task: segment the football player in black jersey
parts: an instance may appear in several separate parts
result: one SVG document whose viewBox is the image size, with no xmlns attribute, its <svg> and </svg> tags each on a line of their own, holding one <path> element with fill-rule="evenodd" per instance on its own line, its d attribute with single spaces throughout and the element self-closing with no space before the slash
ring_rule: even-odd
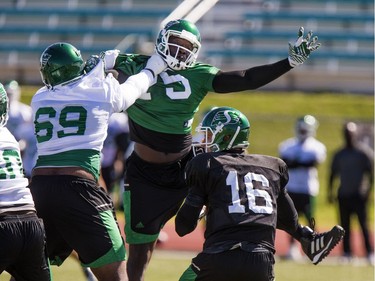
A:
<svg viewBox="0 0 375 281">
<path fill-rule="evenodd" d="M 250 129 L 250 124 L 246 117 L 238 110 L 228 107 L 217 107 L 212 109 L 206 114 L 198 128 L 203 134 L 202 142 L 198 144 L 206 153 L 199 154 L 188 163 L 185 170 L 189 192 L 187 198 L 178 212 L 175 221 L 176 231 L 181 237 L 194 230 L 201 215 L 201 211 L 205 206 L 206 220 L 205 241 L 203 247 L 203 251 L 196 256 L 187 270 L 181 276 L 180 281 L 205 280 L 209 281 L 234 280 L 270 281 L 275 279 L 274 272 L 275 236 L 277 228 L 287 232 L 300 242 L 305 253 L 313 263 L 318 265 L 343 238 L 344 232 L 343 227 L 336 225 L 329 232 L 317 233 L 310 228 L 299 224 L 296 210 L 285 188 L 288 181 L 288 172 L 287 165 L 279 158 L 263 155 L 247 154 L 246 149 L 249 144 L 248 140 Z"/>
</svg>

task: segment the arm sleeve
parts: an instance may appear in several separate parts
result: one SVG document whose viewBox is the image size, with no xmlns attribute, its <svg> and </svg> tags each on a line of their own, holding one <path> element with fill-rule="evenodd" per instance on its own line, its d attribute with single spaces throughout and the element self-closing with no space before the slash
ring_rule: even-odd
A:
<svg viewBox="0 0 375 281">
<path fill-rule="evenodd" d="M 296 210 L 293 202 L 286 190 L 287 189 L 283 189 L 280 194 L 277 201 L 278 208 L 277 223 L 277 228 L 285 231 L 294 237 L 294 235 L 296 232 L 298 228 L 298 214 Z"/>
<path fill-rule="evenodd" d="M 280 61 L 273 64 L 264 65 L 251 68 L 244 70 L 237 71 L 225 72 L 220 71 L 215 77 L 213 81 L 213 88 L 215 92 L 220 93 L 226 93 L 243 91 L 256 89 L 265 85 L 276 79 L 287 72 L 292 69 L 287 59 L 285 59 Z"/>
<path fill-rule="evenodd" d="M 141 72 L 135 75 L 130 76 L 124 83 L 120 84 L 120 91 L 124 97 L 124 102 L 122 106 L 122 111 L 124 111 L 134 103 L 142 94 L 146 93 L 148 89 L 155 81 L 153 76 L 151 72 L 147 70 L 142 70 Z"/>
<path fill-rule="evenodd" d="M 287 184 L 289 179 L 288 168 L 286 164 L 282 162 L 279 167 L 280 175 L 280 182 L 281 188 L 280 193 L 277 199 L 277 228 L 285 231 L 294 237 L 296 234 L 299 225 L 298 222 L 298 214 L 293 202 L 288 193 L 285 187 Z"/>
<path fill-rule="evenodd" d="M 189 187 L 189 192 L 183 204 L 177 214 L 175 220 L 175 228 L 176 232 L 179 236 L 183 236 L 191 232 L 196 228 L 200 213 L 205 203 L 205 199 L 204 182 L 205 182 L 204 169 L 202 169 L 199 161 L 195 164 L 193 164 L 194 160 L 198 160 L 198 156 L 188 163 L 185 169 L 185 178 L 186 182 Z"/>
<path fill-rule="evenodd" d="M 196 228 L 201 210 L 203 206 L 203 204 L 199 207 L 200 206 L 196 206 L 190 205 L 190 200 L 189 196 L 188 196 L 183 205 L 182 205 L 175 218 L 175 229 L 177 234 L 182 237 L 183 236 L 191 232 Z"/>
</svg>

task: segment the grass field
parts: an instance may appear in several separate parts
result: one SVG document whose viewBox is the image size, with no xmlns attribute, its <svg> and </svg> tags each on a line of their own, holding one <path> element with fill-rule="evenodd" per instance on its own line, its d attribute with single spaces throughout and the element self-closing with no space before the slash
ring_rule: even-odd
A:
<svg viewBox="0 0 375 281">
<path fill-rule="evenodd" d="M 351 120 L 374 124 L 374 97 L 361 95 L 318 93 L 312 93 L 306 94 L 298 92 L 290 93 L 265 93 L 254 91 L 255 92 L 229 95 L 216 95 L 210 94 L 204 101 L 201 106 L 196 119 L 199 119 L 202 113 L 211 106 L 231 106 L 237 108 L 247 115 L 251 123 L 250 144 L 249 152 L 253 153 L 266 154 L 277 156 L 277 147 L 282 140 L 293 135 L 293 128 L 296 117 L 312 113 L 321 123 L 316 137 L 327 146 L 327 160 L 319 168 L 319 176 L 321 187 L 317 202 L 317 210 L 316 217 L 317 225 L 321 227 L 328 227 L 338 222 L 336 211 L 336 205 L 328 205 L 326 199 L 328 169 L 333 152 L 342 145 L 341 128 L 345 121 Z M 340 264 L 328 259 L 316 267 L 309 263 L 297 263 L 282 261 L 278 261 L 276 265 L 276 276 L 278 281 L 308 281 L 312 280 L 325 281 L 374 281 L 374 268 L 366 265 Z M 177 280 L 181 273 L 185 270 L 194 254 L 173 254 L 158 251 L 151 262 L 147 275 L 146 281 L 172 281 Z M 61 268 L 53 268 L 55 281 L 71 280 L 78 281 L 84 280 L 83 276 L 77 263 L 69 259 Z M 23 94 L 24 101 L 28 103 L 36 89 L 32 87 L 24 87 Z M 374 231 L 374 200 L 372 195 L 369 209 L 371 230 Z M 7 274 L 0 275 L 0 281 L 9 280 Z M 354 228 L 358 228 L 358 223 L 354 220 Z"/>
<path fill-rule="evenodd" d="M 300 262 L 298 263 L 290 261 L 276 260 L 275 273 L 277 281 L 374 281 L 374 267 L 362 263 L 349 265 L 337 263 L 334 259 L 327 258 L 320 264 L 316 266 L 308 262 Z M 181 273 L 186 269 L 195 253 L 179 252 L 172 252 L 156 251 L 155 255 L 146 274 L 146 281 L 177 281 Z M 80 267 L 76 261 L 69 259 L 60 268 L 52 267 L 54 281 L 86 281 Z M 0 281 L 9 281 L 9 275 L 5 273 L 0 276 Z M 235 280 L 227 280 L 230 281 L 237 281 Z"/>
</svg>

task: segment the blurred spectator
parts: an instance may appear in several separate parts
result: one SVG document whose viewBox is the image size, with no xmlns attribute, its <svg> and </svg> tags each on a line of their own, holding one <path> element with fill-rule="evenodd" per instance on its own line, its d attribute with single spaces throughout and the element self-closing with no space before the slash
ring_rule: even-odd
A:
<svg viewBox="0 0 375 281">
<path fill-rule="evenodd" d="M 369 262 L 374 263 L 373 254 L 373 250 L 370 241 L 369 234 L 367 210 L 367 204 L 373 183 L 373 150 L 368 146 L 358 141 L 358 129 L 356 123 L 349 122 L 344 125 L 343 131 L 343 135 L 345 142 L 344 146 L 335 152 L 331 165 L 328 186 L 328 202 L 333 203 L 337 196 L 340 219 L 342 225 L 346 232 L 343 242 L 343 255 L 350 260 L 353 254 L 351 249 L 350 242 L 351 241 L 350 228 L 351 215 L 355 214 L 357 216 L 362 232 L 365 249 Z"/>
<path fill-rule="evenodd" d="M 37 151 L 36 144 L 36 139 L 34 133 L 34 129 L 32 121 L 32 112 L 30 106 L 20 101 L 21 95 L 21 88 L 17 81 L 13 80 L 4 85 L 9 99 L 9 119 L 7 125 L 7 127 L 14 136 L 19 143 L 21 151 L 21 155 L 24 166 L 24 172 L 26 177 L 30 178 L 32 170 L 36 162 L 36 155 Z"/>
<path fill-rule="evenodd" d="M 20 139 L 20 135 L 17 130 L 19 125 L 27 122 L 31 122 L 32 118 L 32 113 L 30 105 L 25 104 L 20 101 L 21 94 L 21 90 L 20 86 L 17 81 L 13 80 L 8 82 L 4 86 L 6 91 L 9 99 L 9 104 L 10 110 L 9 115 L 9 119 L 7 123 L 7 127 L 12 134 L 17 138 L 15 139 Z"/>
<path fill-rule="evenodd" d="M 108 192 L 111 196 L 113 201 L 116 203 L 116 199 L 114 193 L 118 187 L 120 193 L 117 199 L 118 202 L 122 202 L 121 191 L 123 188 L 121 184 L 124 176 L 124 165 L 126 158 L 126 152 L 131 143 L 129 136 L 128 118 L 126 113 L 113 113 L 109 119 L 109 123 L 106 138 L 103 145 L 101 163 L 101 174 Z"/>
<path fill-rule="evenodd" d="M 289 169 L 289 181 L 286 187 L 299 215 L 303 214 L 312 229 L 314 227 L 315 200 L 319 192 L 319 183 L 317 166 L 326 160 L 326 146 L 315 138 L 317 128 L 319 124 L 315 117 L 311 115 L 306 115 L 297 119 L 295 125 L 295 137 L 286 140 L 280 143 L 279 148 L 279 152 L 280 158 L 284 160 Z M 292 237 L 289 251 L 286 257 L 296 260 L 300 258 L 301 254 L 298 246 Z"/>
</svg>

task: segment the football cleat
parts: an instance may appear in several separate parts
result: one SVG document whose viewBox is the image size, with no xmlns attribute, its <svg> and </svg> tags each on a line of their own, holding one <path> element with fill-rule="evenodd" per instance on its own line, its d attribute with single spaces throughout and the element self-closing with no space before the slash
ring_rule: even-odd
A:
<svg viewBox="0 0 375 281">
<path fill-rule="evenodd" d="M 327 232 L 319 233 L 313 231 L 308 227 L 304 227 L 306 231 L 308 229 L 312 232 L 308 236 L 302 237 L 300 241 L 302 248 L 304 252 L 312 262 L 315 266 L 316 265 L 321 262 L 324 258 L 328 256 L 331 251 L 343 238 L 345 233 L 344 229 L 341 226 L 337 225 Z"/>
</svg>

